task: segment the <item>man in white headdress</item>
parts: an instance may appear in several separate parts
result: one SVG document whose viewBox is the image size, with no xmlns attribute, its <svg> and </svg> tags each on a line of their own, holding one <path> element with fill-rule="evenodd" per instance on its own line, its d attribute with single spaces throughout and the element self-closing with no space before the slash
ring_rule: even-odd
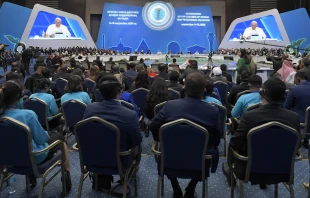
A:
<svg viewBox="0 0 310 198">
<path fill-rule="evenodd" d="M 245 29 L 243 36 L 243 38 L 250 39 L 251 39 L 252 36 L 258 36 L 262 38 L 260 39 L 264 39 L 266 38 L 266 34 L 264 33 L 263 29 L 262 29 L 258 27 L 257 28 L 257 23 L 256 21 L 252 21 L 251 26 L 251 27 Z"/>
<path fill-rule="evenodd" d="M 51 37 L 54 38 L 55 36 L 55 34 L 60 33 L 64 34 L 66 37 L 70 37 L 71 35 L 71 34 L 68 29 L 65 25 L 62 25 L 62 20 L 60 18 L 56 18 L 55 20 L 55 24 L 53 24 L 49 25 L 48 30 L 47 28 L 46 33 L 47 37 Z"/>
</svg>

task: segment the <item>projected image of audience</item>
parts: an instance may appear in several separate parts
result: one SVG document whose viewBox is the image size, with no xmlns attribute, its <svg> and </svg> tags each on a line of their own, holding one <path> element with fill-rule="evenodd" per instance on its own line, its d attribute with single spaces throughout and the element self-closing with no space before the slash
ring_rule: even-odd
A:
<svg viewBox="0 0 310 198">
<path fill-rule="evenodd" d="M 244 39 L 254 41 L 262 41 L 267 40 L 282 41 L 283 39 L 274 16 L 268 15 L 270 16 L 267 16 L 250 20 L 238 23 L 236 26 L 229 39 L 229 41 L 239 41 L 240 39 Z"/>
<path fill-rule="evenodd" d="M 30 33 L 29 35 L 29 39 L 53 39 L 74 40 L 85 40 L 86 38 L 78 22 L 75 20 L 43 11 L 40 11 L 37 16 Z"/>
</svg>

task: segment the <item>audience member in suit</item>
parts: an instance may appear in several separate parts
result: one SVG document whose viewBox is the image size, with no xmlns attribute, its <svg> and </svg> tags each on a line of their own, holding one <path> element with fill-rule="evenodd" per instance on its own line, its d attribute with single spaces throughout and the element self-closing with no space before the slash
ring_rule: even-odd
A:
<svg viewBox="0 0 310 198">
<path fill-rule="evenodd" d="M 262 102 L 260 98 L 259 91 L 261 89 L 262 85 L 262 79 L 261 77 L 257 75 L 254 75 L 249 78 L 249 85 L 251 93 L 243 95 L 239 98 L 231 112 L 232 117 L 241 117 L 249 106 L 252 105 Z"/>
<path fill-rule="evenodd" d="M 45 67 L 43 66 L 38 66 L 35 71 L 35 74 L 31 75 L 33 76 L 28 77 L 25 83 L 25 88 L 29 90 L 30 90 L 33 94 L 35 90 L 35 86 L 36 80 L 44 78 L 43 77 L 41 73 L 42 71 Z"/>
<path fill-rule="evenodd" d="M 167 69 L 168 69 L 166 64 L 161 63 L 161 64 L 158 65 L 159 74 L 154 78 L 157 78 L 159 77 L 165 80 L 168 80 L 168 76 Z"/>
<path fill-rule="evenodd" d="M 180 79 L 180 83 L 183 84 L 185 83 L 183 81 L 189 74 L 194 73 L 201 73 L 203 75 L 204 73 L 202 71 L 198 70 L 198 62 L 195 60 L 191 60 L 190 63 L 189 67 L 185 70 L 184 71 L 181 76 Z"/>
<path fill-rule="evenodd" d="M 88 105 L 85 110 L 84 119 L 92 117 L 97 116 L 117 126 L 120 132 L 120 151 L 126 151 L 131 148 L 134 148 L 134 156 L 139 164 L 141 157 L 141 153 L 140 144 L 142 140 L 142 135 L 140 131 L 139 121 L 135 111 L 133 111 L 123 106 L 122 105 L 119 100 L 122 89 L 121 85 L 118 81 L 115 76 L 110 74 L 104 76 L 100 79 L 98 87 L 104 99 L 104 101 L 100 103 L 93 103 Z M 112 175 L 101 175 L 100 179 L 103 179 L 99 182 L 105 184 L 102 186 L 100 186 L 100 190 L 104 192 L 108 192 L 111 187 L 111 182 L 113 179 Z"/>
<path fill-rule="evenodd" d="M 4 116 L 12 118 L 28 126 L 30 130 L 32 137 L 32 147 L 33 151 L 38 151 L 44 149 L 56 141 L 59 140 L 63 141 L 63 147 L 65 151 L 63 154 L 65 159 L 62 162 L 65 168 L 65 178 L 67 191 L 70 191 L 71 188 L 70 169 L 67 146 L 64 137 L 59 133 L 53 133 L 49 134 L 44 130 L 39 122 L 36 114 L 32 110 L 17 109 L 17 104 L 21 97 L 22 88 L 19 84 L 14 81 L 10 80 L 5 83 L 0 91 L 1 95 L 0 100 L 0 117 Z M 61 149 L 60 144 L 47 152 L 34 156 L 36 164 L 41 164 L 51 159 L 57 151 Z M 36 178 L 31 176 L 30 177 L 30 185 L 36 185 Z"/>
<path fill-rule="evenodd" d="M 222 76 L 222 70 L 220 68 L 216 67 L 214 67 L 210 75 L 212 76 L 213 73 L 214 75 L 215 76 L 211 77 L 212 82 L 221 81 L 226 83 L 227 81 L 226 77 Z"/>
<path fill-rule="evenodd" d="M 66 102 L 73 99 L 77 100 L 84 103 L 86 105 L 91 103 L 88 93 L 84 92 L 83 89 L 83 82 L 80 76 L 76 75 L 72 75 L 69 79 L 67 84 L 65 87 L 65 93 L 61 98 L 61 105 Z"/>
<path fill-rule="evenodd" d="M 262 101 L 262 106 L 257 109 L 245 112 L 241 121 L 238 128 L 230 140 L 229 146 L 243 156 L 247 156 L 247 135 L 249 131 L 255 127 L 259 126 L 272 121 L 279 122 L 293 128 L 299 132 L 300 132 L 300 123 L 298 114 L 294 112 L 285 109 L 281 107 L 281 103 L 285 97 L 285 93 L 286 87 L 283 81 L 275 77 L 269 79 L 264 83 L 263 88 L 259 93 Z M 240 179 L 243 180 L 245 176 L 246 162 L 234 159 L 233 153 L 229 149 L 228 158 L 228 163 L 223 163 L 223 172 L 227 179 L 230 185 L 230 170 L 232 166 L 232 163 L 234 163 L 234 171 L 236 172 L 236 176 Z M 261 189 L 265 189 L 268 182 L 272 183 L 272 175 L 254 175 L 251 179 L 253 184 L 260 184 Z"/>
<path fill-rule="evenodd" d="M 238 94 L 244 91 L 249 90 L 249 83 L 248 85 L 249 73 L 245 71 L 241 73 L 240 77 L 241 83 L 239 85 L 233 86 L 228 97 L 227 102 L 232 105 L 235 105 L 236 101 L 236 98 Z"/>
<path fill-rule="evenodd" d="M 146 71 L 142 71 L 138 73 L 137 77 L 136 77 L 134 82 L 131 87 L 130 92 L 134 91 L 136 89 L 142 88 L 149 89 L 150 84 L 149 81 L 148 73 Z"/>
<path fill-rule="evenodd" d="M 127 77 L 136 77 L 138 74 L 135 69 L 136 65 L 135 63 L 130 63 L 129 66 L 130 69 L 125 72 L 124 71 L 124 76 Z"/>
<path fill-rule="evenodd" d="M 70 73 L 67 73 L 68 69 L 68 65 L 65 65 L 61 66 L 61 67 L 58 73 L 57 73 L 52 76 L 52 80 L 54 81 L 59 78 L 64 78 L 62 79 L 68 80 L 70 77 L 71 76 Z"/>
<path fill-rule="evenodd" d="M 216 103 L 220 105 L 222 105 L 221 101 L 220 101 L 217 99 L 211 96 L 214 90 L 214 87 L 212 82 L 208 80 L 206 81 L 206 85 L 205 90 L 206 88 L 205 94 L 205 98 L 202 100 L 205 102 L 212 103 Z"/>
<path fill-rule="evenodd" d="M 295 112 L 299 115 L 300 121 L 300 123 L 305 123 L 305 118 L 306 110 L 310 105 L 310 99 L 309 101 L 310 95 L 310 83 L 308 80 L 306 73 L 302 72 L 303 71 L 299 71 L 295 74 L 295 78 L 294 81 L 297 86 L 294 87 L 290 89 L 287 95 L 285 106 L 286 109 L 291 110 Z M 309 148 L 308 139 L 309 138 L 305 138 L 303 142 L 303 144 L 305 148 Z"/>
<path fill-rule="evenodd" d="M 227 81 L 231 82 L 232 84 L 232 76 L 228 73 L 227 72 L 227 65 L 226 64 L 222 64 L 220 67 L 220 68 L 222 71 L 222 76 L 225 77 L 226 77 Z"/>
<path fill-rule="evenodd" d="M 303 58 L 302 60 L 304 67 L 301 71 L 304 71 L 302 72 L 306 73 L 308 79 L 310 80 L 310 59 L 306 58 Z"/>
<path fill-rule="evenodd" d="M 221 129 L 219 117 L 219 112 L 217 108 L 207 103 L 202 101 L 203 96 L 205 91 L 206 81 L 203 76 L 203 75 L 197 72 L 193 72 L 186 76 L 185 87 L 185 91 L 188 98 L 168 101 L 163 109 L 155 116 L 150 125 L 150 129 L 152 132 L 155 141 L 159 141 L 159 131 L 160 127 L 166 123 L 177 120 L 182 118 L 190 120 L 198 124 L 207 129 L 210 135 L 208 146 L 207 153 L 213 155 L 217 155 L 217 157 L 213 158 L 213 162 L 217 164 L 218 163 L 218 151 L 217 147 L 220 142 L 221 133 Z M 173 177 L 169 177 L 173 187 L 174 197 L 183 197 L 183 194 L 178 182 L 177 178 Z M 198 182 L 196 179 L 192 179 L 186 188 L 184 197 L 194 197 L 195 188 Z"/>
<path fill-rule="evenodd" d="M 177 62 L 176 64 L 177 60 L 174 58 L 173 57 L 173 61 L 170 65 L 169 63 L 169 66 L 178 66 Z"/>
<path fill-rule="evenodd" d="M 171 71 L 169 74 L 169 82 L 167 87 L 174 90 L 179 92 L 182 96 L 183 92 L 183 84 L 182 86 L 179 82 L 179 73 L 175 71 Z"/>
<path fill-rule="evenodd" d="M 154 116 L 154 110 L 155 106 L 161 103 L 169 100 L 173 98 L 169 95 L 165 80 L 161 78 L 156 78 L 151 86 L 148 94 L 146 98 L 146 111 L 145 113 L 147 118 L 151 120 Z"/>
</svg>

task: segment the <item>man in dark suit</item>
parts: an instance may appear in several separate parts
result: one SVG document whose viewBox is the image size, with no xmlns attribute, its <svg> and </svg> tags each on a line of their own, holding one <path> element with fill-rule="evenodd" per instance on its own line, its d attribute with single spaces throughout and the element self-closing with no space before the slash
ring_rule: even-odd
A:
<svg viewBox="0 0 310 198">
<path fill-rule="evenodd" d="M 217 159 L 213 159 L 215 162 L 218 158 L 218 152 L 217 147 L 220 143 L 221 129 L 218 109 L 209 104 L 202 101 L 204 94 L 206 82 L 202 74 L 195 72 L 190 74 L 186 77 L 185 86 L 185 91 L 188 98 L 168 101 L 165 106 L 155 117 L 152 121 L 150 125 L 150 129 L 152 132 L 154 140 L 159 141 L 159 131 L 160 127 L 166 123 L 176 120 L 181 118 L 188 119 L 200 125 L 208 130 L 210 136 L 207 153 L 217 155 Z M 182 197 L 183 194 L 178 182 L 177 178 L 173 177 L 168 177 L 171 181 L 174 193 L 174 197 Z M 194 197 L 195 188 L 198 181 L 194 179 L 192 179 L 186 189 L 184 197 Z"/>
<path fill-rule="evenodd" d="M 69 80 L 69 79 L 71 75 L 70 73 L 67 73 L 68 69 L 68 66 L 67 65 L 63 65 L 62 67 L 61 65 L 60 71 L 52 76 L 52 79 L 53 81 L 59 78 L 63 78 L 64 79 Z"/>
<path fill-rule="evenodd" d="M 236 101 L 236 98 L 238 94 L 244 91 L 249 90 L 249 85 L 248 83 L 249 73 L 245 71 L 241 73 L 241 82 L 240 84 L 233 87 L 232 88 L 228 97 L 227 103 L 228 102 L 230 104 L 235 105 Z"/>
<path fill-rule="evenodd" d="M 158 65 L 159 74 L 154 78 L 156 78 L 160 77 L 164 79 L 164 80 L 168 80 L 168 76 L 167 69 L 168 69 L 166 64 L 165 64 L 162 63 Z"/>
<path fill-rule="evenodd" d="M 182 86 L 179 82 L 179 73 L 175 71 L 171 71 L 169 74 L 169 81 L 171 82 L 169 82 L 167 87 L 179 92 L 182 96 L 183 90 L 183 84 Z"/>
<path fill-rule="evenodd" d="M 189 67 L 185 70 L 184 71 L 181 76 L 180 79 L 179 78 L 181 84 L 184 84 L 183 80 L 190 74 L 193 73 L 201 73 L 203 75 L 204 73 L 202 71 L 198 70 L 198 62 L 195 60 L 191 60 L 190 63 Z"/>
<path fill-rule="evenodd" d="M 275 77 L 269 79 L 264 83 L 263 88 L 260 92 L 260 96 L 262 101 L 262 106 L 254 110 L 248 111 L 244 113 L 238 128 L 235 132 L 230 141 L 229 146 L 243 156 L 247 156 L 247 135 L 249 131 L 255 127 L 259 126 L 272 121 L 279 122 L 293 128 L 298 131 L 300 131 L 299 115 L 294 112 L 285 109 L 281 107 L 281 103 L 285 96 L 286 87 L 283 81 Z M 230 169 L 234 163 L 235 175 L 240 179 L 244 179 L 245 175 L 246 166 L 246 162 L 235 159 L 231 150 L 229 148 L 228 159 L 228 163 L 224 161 L 222 168 L 223 168 L 223 172 L 227 179 L 230 186 Z M 271 181 L 270 175 L 259 175 L 256 177 L 251 177 L 252 184 L 260 184 L 261 189 L 265 189 L 267 181 Z"/>
<path fill-rule="evenodd" d="M 302 71 L 298 71 L 295 75 L 294 82 L 297 85 L 294 87 L 292 87 L 288 93 L 285 105 L 285 108 L 291 110 L 295 112 L 299 115 L 300 121 L 300 123 L 305 123 L 305 118 L 306 110 L 310 105 L 310 99 L 309 101 L 310 95 L 310 83 L 308 80 L 307 74 L 306 73 Z M 303 142 L 303 146 L 306 148 L 309 148 L 308 139 L 305 138 Z"/>
<path fill-rule="evenodd" d="M 227 73 L 227 65 L 226 64 L 222 64 L 220 67 L 220 68 L 222 71 L 222 76 L 226 77 L 227 81 L 231 82 L 232 84 L 232 76 L 231 75 Z"/>
<path fill-rule="evenodd" d="M 136 64 L 132 62 L 132 63 L 129 64 L 129 68 L 131 68 L 125 72 L 124 71 L 124 76 L 127 77 L 135 77 L 139 74 L 138 73 L 135 68 L 136 66 Z"/>
<path fill-rule="evenodd" d="M 93 103 L 88 105 L 85 110 L 84 119 L 94 116 L 99 117 L 117 126 L 121 133 L 120 138 L 120 151 L 126 151 L 131 148 L 135 148 L 134 153 L 136 159 L 139 164 L 141 153 L 140 144 L 142 140 L 138 118 L 136 112 L 125 107 L 118 101 L 120 97 L 122 88 L 120 83 L 114 75 L 109 74 L 101 78 L 99 82 L 98 87 L 105 101 L 101 103 Z M 111 187 L 111 176 L 107 175 L 101 176 L 104 181 L 104 185 L 100 187 L 103 192 L 107 192 Z"/>
<path fill-rule="evenodd" d="M 303 57 L 302 62 L 304 66 L 305 67 L 301 70 L 299 71 L 302 71 L 306 73 L 308 80 L 310 80 L 310 60 L 308 58 L 304 58 Z"/>
</svg>

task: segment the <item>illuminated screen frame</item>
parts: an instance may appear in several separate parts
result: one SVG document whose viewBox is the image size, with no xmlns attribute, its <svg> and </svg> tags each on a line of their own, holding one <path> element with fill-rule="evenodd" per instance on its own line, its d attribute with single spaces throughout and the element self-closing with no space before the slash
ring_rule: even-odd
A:
<svg viewBox="0 0 310 198">
<path fill-rule="evenodd" d="M 283 23 L 280 15 L 277 9 L 274 9 L 267 11 L 235 19 L 230 26 L 223 39 L 219 47 L 220 48 L 261 48 L 265 47 L 270 48 L 267 46 L 263 44 L 265 44 L 281 46 L 287 46 L 290 42 L 290 40 L 286 31 L 285 27 Z M 268 15 L 274 16 L 274 17 L 283 40 L 281 41 L 268 40 L 264 41 L 253 41 L 256 43 L 251 43 L 247 42 L 241 43 L 238 41 L 230 41 L 229 39 L 235 29 L 236 25 L 242 22 L 247 21 L 248 21 L 266 16 L 270 16 Z M 272 48 L 276 48 L 274 47 L 269 47 Z"/>
<path fill-rule="evenodd" d="M 35 4 L 35 5 L 30 16 L 27 24 L 22 36 L 21 41 L 25 43 L 27 45 L 25 46 L 43 47 L 51 47 L 54 49 L 56 49 L 60 47 L 70 47 L 79 46 L 95 48 L 96 46 L 84 22 L 79 16 L 75 15 L 55 9 L 45 6 L 39 4 Z M 31 31 L 37 16 L 40 11 L 48 12 L 56 15 L 72 19 L 72 20 L 76 20 L 79 24 L 84 34 L 86 39 L 84 40 L 68 40 L 50 39 L 46 40 L 38 39 L 29 39 L 28 37 Z"/>
</svg>

